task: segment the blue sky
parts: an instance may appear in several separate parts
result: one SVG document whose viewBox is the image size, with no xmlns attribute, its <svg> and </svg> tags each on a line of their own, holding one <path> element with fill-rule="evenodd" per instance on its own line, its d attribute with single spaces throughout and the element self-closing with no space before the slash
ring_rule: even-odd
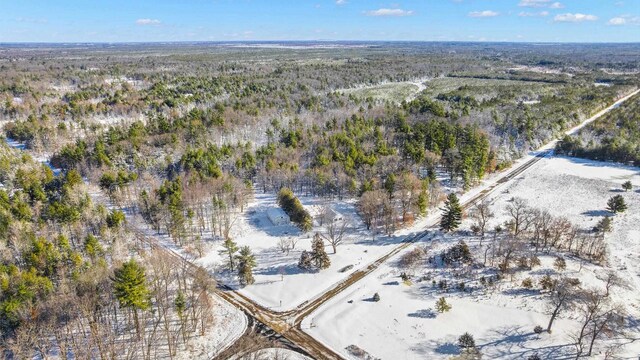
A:
<svg viewBox="0 0 640 360">
<path fill-rule="evenodd" d="M 612 42 L 640 42 L 640 0 L 421 0 L 389 1 L 367 0 L 21 0 L 0 0 L 0 42 L 126 42 L 149 41 L 232 41 L 255 40 L 410 40 L 443 41 Z"/>
</svg>

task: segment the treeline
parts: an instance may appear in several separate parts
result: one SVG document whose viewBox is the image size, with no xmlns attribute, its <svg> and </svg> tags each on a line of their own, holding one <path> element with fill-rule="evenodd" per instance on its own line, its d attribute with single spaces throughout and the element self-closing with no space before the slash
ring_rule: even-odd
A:
<svg viewBox="0 0 640 360">
<path fill-rule="evenodd" d="M 607 257 L 607 246 L 605 240 L 605 234 L 611 230 L 610 224 L 602 227 L 603 222 L 593 229 L 581 229 L 563 217 L 554 216 L 543 209 L 532 208 L 526 201 L 520 198 L 513 198 L 506 207 L 507 219 L 503 224 L 496 225 L 492 230 L 490 260 L 485 252 L 485 264 L 488 260 L 494 266 L 494 260 L 498 259 L 497 267 L 504 273 L 519 269 L 530 269 L 534 266 L 539 265 L 538 254 L 543 253 L 548 253 L 552 250 L 568 253 L 598 263 L 603 263 Z M 485 239 L 485 231 L 494 215 L 487 203 L 478 203 L 470 210 L 470 215 L 474 220 L 473 230 Z"/>
<path fill-rule="evenodd" d="M 562 141 L 558 143 L 556 149 L 558 153 L 570 156 L 582 157 L 602 161 L 612 161 L 636 166 L 640 166 L 640 94 L 636 96 L 583 129 L 575 136 L 565 136 Z"/>
<path fill-rule="evenodd" d="M 494 160 L 487 137 L 478 127 L 452 123 L 443 119 L 431 118 L 424 119 L 422 115 L 410 115 L 391 109 L 387 112 L 368 119 L 364 114 L 355 114 L 341 121 L 335 119 L 328 121 L 322 126 L 307 126 L 295 120 L 284 125 L 275 120 L 267 131 L 268 144 L 256 148 L 247 143 L 218 146 L 191 140 L 192 135 L 205 131 L 180 126 L 175 122 L 169 122 L 160 116 L 149 119 L 148 124 L 134 123 L 125 127 L 112 128 L 105 135 L 92 139 L 80 140 L 74 144 L 66 145 L 52 159 L 53 164 L 64 169 L 78 168 L 85 174 L 101 169 L 127 169 L 136 168 L 138 172 L 160 173 L 171 178 L 184 173 L 194 173 L 203 178 L 218 178 L 227 173 L 243 180 L 260 183 L 264 190 L 293 186 L 318 195 L 339 196 L 361 193 L 374 176 L 385 177 L 404 168 L 416 171 L 423 168 L 434 174 L 437 168 L 447 172 L 453 180 L 462 180 L 467 187 L 495 167 Z M 176 144 L 184 144 L 177 161 L 156 157 L 158 151 L 175 153 Z M 130 144 L 135 148 L 133 154 L 126 146 Z"/>
<path fill-rule="evenodd" d="M 277 199 L 279 205 L 296 225 L 304 232 L 311 230 L 313 220 L 309 213 L 289 188 L 283 188 L 278 192 Z"/>
</svg>

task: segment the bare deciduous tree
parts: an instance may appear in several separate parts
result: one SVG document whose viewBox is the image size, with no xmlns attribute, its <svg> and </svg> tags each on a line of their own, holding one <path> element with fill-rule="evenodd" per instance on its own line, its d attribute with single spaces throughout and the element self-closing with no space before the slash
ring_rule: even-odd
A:
<svg viewBox="0 0 640 360">
<path fill-rule="evenodd" d="M 507 212 L 511 219 L 507 223 L 508 227 L 512 232 L 513 236 L 517 238 L 518 237 L 529 228 L 534 219 L 534 215 L 532 211 L 525 200 L 521 198 L 514 198 L 510 204 L 506 208 Z"/>
<path fill-rule="evenodd" d="M 484 239 L 486 227 L 488 222 L 494 215 L 489 206 L 489 202 L 485 199 L 475 203 L 469 214 L 471 218 L 475 219 L 475 224 L 474 224 L 478 231 L 477 231 L 481 236 L 480 246 L 482 246 L 482 239 Z"/>
<path fill-rule="evenodd" d="M 554 281 L 554 285 L 549 293 L 549 297 L 550 319 L 547 328 L 547 332 L 550 332 L 554 321 L 560 312 L 571 307 L 573 302 L 576 298 L 577 288 L 576 282 L 572 279 L 562 278 L 562 279 Z"/>
<path fill-rule="evenodd" d="M 621 334 L 624 326 L 624 311 L 621 305 L 612 303 L 609 297 L 604 296 L 604 294 L 596 290 L 583 291 L 580 297 L 579 303 L 579 307 L 582 317 L 580 330 L 574 335 L 577 352 L 576 359 L 580 358 L 582 355 L 591 356 L 597 340 L 607 337 L 610 338 Z"/>
<path fill-rule="evenodd" d="M 388 201 L 388 197 L 386 193 L 382 190 L 374 190 L 365 192 L 361 197 L 359 201 L 359 209 L 362 216 L 364 222 L 368 230 L 370 230 L 372 226 L 375 226 L 375 224 L 382 214 L 382 210 L 384 202 Z"/>
<path fill-rule="evenodd" d="M 282 253 L 286 253 L 288 255 L 290 251 L 292 248 L 292 242 L 290 238 L 284 237 L 280 237 L 278 240 L 278 246 Z"/>
<path fill-rule="evenodd" d="M 394 196 L 400 204 L 402 212 L 403 223 L 407 221 L 407 214 L 411 212 L 412 214 L 417 208 L 418 200 L 421 190 L 421 183 L 417 176 L 409 172 L 404 172 L 395 183 Z"/>
<path fill-rule="evenodd" d="M 344 239 L 345 233 L 349 225 L 348 219 L 339 220 L 333 219 L 325 223 L 326 239 L 332 246 L 335 255 L 337 251 L 337 246 L 341 244 Z"/>
</svg>

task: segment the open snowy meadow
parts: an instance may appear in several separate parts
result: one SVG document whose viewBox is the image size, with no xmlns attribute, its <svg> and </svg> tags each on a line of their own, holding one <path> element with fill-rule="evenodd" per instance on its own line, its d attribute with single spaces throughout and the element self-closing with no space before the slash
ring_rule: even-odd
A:
<svg viewBox="0 0 640 360">
<path fill-rule="evenodd" d="M 404 254 L 399 254 L 356 285 L 326 303 L 303 322 L 303 329 L 349 359 L 406 359 L 447 358 L 460 354 L 456 339 L 466 331 L 474 336 L 478 347 L 485 358 L 518 359 L 538 354 L 542 359 L 575 357 L 574 336 L 580 326 L 578 309 L 562 312 L 554 323 L 552 333 L 533 333 L 536 325 L 546 328 L 550 316 L 547 295 L 536 285 L 544 275 L 561 275 L 579 279 L 583 288 L 604 288 L 607 271 L 615 271 L 622 283 L 611 291 L 611 300 L 622 305 L 627 313 L 625 333 L 632 339 L 639 337 L 640 300 L 637 296 L 640 286 L 640 178 L 640 169 L 636 168 L 572 158 L 551 158 L 540 161 L 523 175 L 499 188 L 490 196 L 489 203 L 495 216 L 487 226 L 491 229 L 507 220 L 506 207 L 516 198 L 524 199 L 531 208 L 546 210 L 553 216 L 564 217 L 580 229 L 589 230 L 610 213 L 605 210 L 607 201 L 613 195 L 623 194 L 629 208 L 626 212 L 613 216 L 613 229 L 605 238 L 609 252 L 605 266 L 593 264 L 570 255 L 552 251 L 540 256 L 541 265 L 529 270 L 517 271 L 489 286 L 482 286 L 478 280 L 482 277 L 490 278 L 493 274 L 481 266 L 470 269 L 451 269 L 433 266 L 427 261 L 414 271 L 410 281 L 403 281 L 398 261 Z M 485 254 L 477 252 L 480 238 L 470 233 L 471 219 L 466 219 L 457 233 L 444 235 L 437 231 L 413 247 L 427 248 L 428 255 L 437 254 L 462 240 L 468 243 L 476 263 L 483 264 Z M 636 358 L 640 350 L 640 342 L 618 338 L 601 343 L 593 353 L 598 358 L 605 358 L 605 350 L 627 358 Z M 450 287 L 446 292 L 434 285 L 444 280 L 456 285 L 463 271 L 471 272 L 470 280 L 466 280 L 466 291 Z M 435 310 L 435 302 L 443 296 L 452 307 L 449 312 L 439 313 Z M 554 261 L 558 255 L 564 255 L 567 268 L 560 270 L 554 267 Z M 630 180 L 635 188 L 624 193 L 620 184 Z M 534 287 L 525 288 L 520 285 L 525 278 L 533 280 Z M 375 293 L 381 298 L 378 302 L 372 300 Z"/>
</svg>

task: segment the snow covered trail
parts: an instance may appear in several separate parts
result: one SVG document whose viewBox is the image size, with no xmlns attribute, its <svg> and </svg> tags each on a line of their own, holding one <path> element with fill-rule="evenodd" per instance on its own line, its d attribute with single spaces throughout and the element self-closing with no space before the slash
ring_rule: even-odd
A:
<svg viewBox="0 0 640 360">
<path fill-rule="evenodd" d="M 418 87 L 417 91 L 408 97 L 407 97 L 406 101 L 408 102 L 414 100 L 420 93 L 426 89 L 426 87 L 425 83 L 429 81 L 432 78 L 428 78 L 424 77 L 426 78 L 422 78 L 412 81 L 409 82 L 409 83 Z"/>
</svg>

